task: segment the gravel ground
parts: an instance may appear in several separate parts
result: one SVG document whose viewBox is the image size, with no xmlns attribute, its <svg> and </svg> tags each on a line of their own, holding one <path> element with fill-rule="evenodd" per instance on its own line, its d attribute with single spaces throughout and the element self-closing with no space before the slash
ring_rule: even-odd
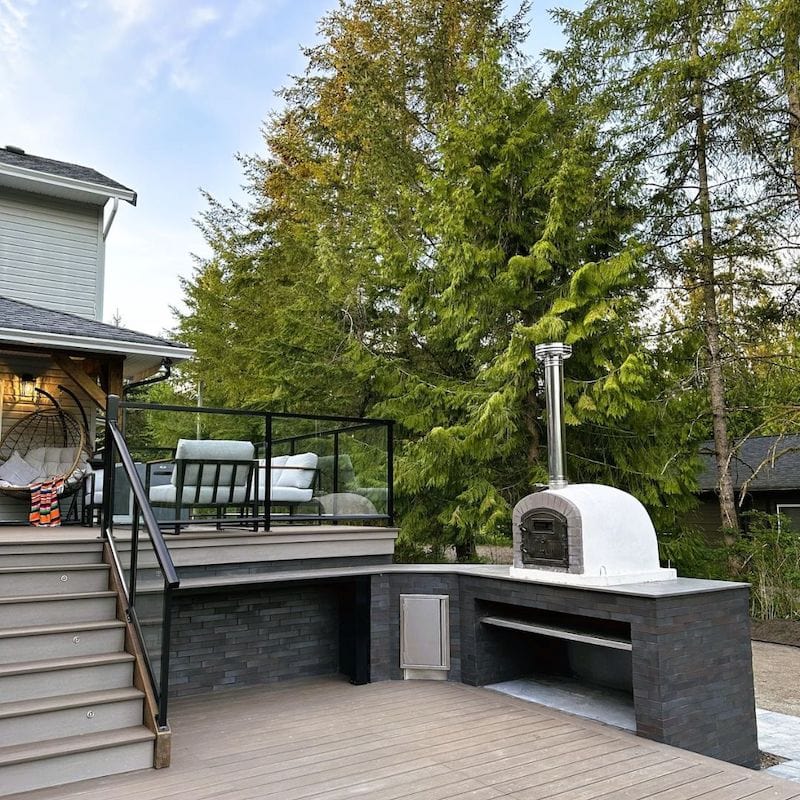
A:
<svg viewBox="0 0 800 800">
<path fill-rule="evenodd" d="M 754 678 L 757 707 L 784 714 L 800 717 L 800 648 L 783 645 L 752 641 Z"/>
</svg>

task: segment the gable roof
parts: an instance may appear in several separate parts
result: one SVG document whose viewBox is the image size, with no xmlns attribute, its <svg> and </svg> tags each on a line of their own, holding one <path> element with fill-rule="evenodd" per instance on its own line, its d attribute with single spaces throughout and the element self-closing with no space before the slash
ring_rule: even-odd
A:
<svg viewBox="0 0 800 800">
<path fill-rule="evenodd" d="M 732 476 L 735 490 L 740 490 L 748 480 L 747 491 L 760 491 L 800 489 L 800 433 L 780 436 L 751 437 L 737 445 L 732 462 Z M 716 471 L 713 441 L 709 441 L 701 443 L 700 454 L 703 468 L 698 478 L 700 491 L 714 491 L 717 487 Z"/>
<path fill-rule="evenodd" d="M 163 358 L 168 358 L 175 362 L 187 360 L 194 352 L 180 343 L 163 338 L 85 318 L 74 314 L 41 308 L 24 302 L 0 296 L 0 345 L 23 345 L 77 352 L 121 355 L 125 357 L 126 374 L 136 374 L 150 368 L 157 368 Z"/>
<path fill-rule="evenodd" d="M 7 146 L 0 149 L 0 184 L 24 190 L 104 204 L 110 196 L 125 200 L 135 206 L 137 197 L 135 191 L 89 167 L 42 157 L 27 153 L 19 148 Z"/>
</svg>

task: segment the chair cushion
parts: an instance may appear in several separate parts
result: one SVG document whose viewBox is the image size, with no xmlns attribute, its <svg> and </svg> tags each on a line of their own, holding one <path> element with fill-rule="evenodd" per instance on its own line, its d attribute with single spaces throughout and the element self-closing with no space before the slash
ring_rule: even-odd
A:
<svg viewBox="0 0 800 800">
<path fill-rule="evenodd" d="M 255 450 L 252 442 L 223 440 L 190 440 L 180 439 L 176 451 L 175 459 L 176 463 L 182 460 L 207 460 L 212 461 L 253 460 Z M 249 472 L 248 467 L 221 466 L 218 480 L 216 476 L 217 465 L 190 465 L 186 467 L 183 477 L 184 487 L 197 485 L 213 487 L 216 481 L 221 487 L 233 484 L 238 487 L 242 487 L 246 484 Z M 171 482 L 173 486 L 177 486 L 181 471 L 177 468 L 173 471 Z"/>
<path fill-rule="evenodd" d="M 184 486 L 181 501 L 183 505 L 209 505 L 244 504 L 246 495 L 246 486 L 234 486 L 232 496 L 229 486 L 219 486 L 215 494 L 213 486 L 201 485 L 198 498 L 195 486 Z M 154 504 L 176 505 L 177 487 L 171 484 L 165 484 L 158 486 L 151 486 L 149 493 L 150 502 Z"/>
<path fill-rule="evenodd" d="M 11 486 L 27 486 L 38 478 L 40 474 L 40 469 L 36 466 L 31 464 L 16 451 L 14 451 L 9 459 L 0 466 L 0 480 L 4 481 Z"/>
<path fill-rule="evenodd" d="M 275 487 L 292 487 L 300 489 L 308 489 L 313 484 L 318 458 L 315 453 L 308 452 L 287 457 L 280 476 Z"/>
<path fill-rule="evenodd" d="M 41 480 L 61 476 L 67 476 L 71 471 L 76 457 L 76 447 L 37 447 L 29 450 L 25 457 L 29 464 L 38 470 L 37 479 Z M 77 470 L 81 470 L 83 465 L 79 464 Z"/>
</svg>

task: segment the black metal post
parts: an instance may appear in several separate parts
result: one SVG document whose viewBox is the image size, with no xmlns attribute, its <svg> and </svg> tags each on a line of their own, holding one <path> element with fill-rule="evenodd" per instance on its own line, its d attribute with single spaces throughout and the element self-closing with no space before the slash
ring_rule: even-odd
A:
<svg viewBox="0 0 800 800">
<path fill-rule="evenodd" d="M 114 438 L 110 428 L 116 423 L 119 407 L 119 397 L 115 395 L 108 395 L 106 405 L 104 456 L 103 462 L 104 470 L 101 537 L 106 539 L 113 529 L 114 466 Z"/>
<path fill-rule="evenodd" d="M 265 499 L 265 531 L 271 530 L 271 497 L 272 475 L 271 471 L 272 449 L 272 435 L 273 431 L 272 427 L 273 419 L 271 413 L 267 413 L 265 417 L 265 489 L 264 493 Z"/>
<path fill-rule="evenodd" d="M 167 724 L 168 699 L 169 695 L 169 678 L 171 635 L 171 623 L 172 589 L 166 579 L 164 585 L 164 603 L 162 613 L 162 630 L 159 690 L 159 702 L 158 723 L 160 728 L 165 728 Z"/>
<path fill-rule="evenodd" d="M 394 510 L 393 479 L 394 471 L 393 467 L 394 451 L 394 422 L 387 422 L 387 508 L 388 524 L 390 527 L 394 526 Z"/>
<path fill-rule="evenodd" d="M 333 482 L 332 491 L 335 495 L 339 490 L 339 433 L 338 431 L 334 433 L 334 453 L 333 476 Z"/>
<path fill-rule="evenodd" d="M 335 496 L 339 490 L 339 432 L 335 431 L 333 436 L 334 442 L 333 480 L 332 487 L 332 491 Z M 335 515 L 333 520 L 333 524 L 338 525 L 338 520 Z M 334 500 L 333 509 L 337 509 L 338 505 L 336 500 Z"/>
</svg>

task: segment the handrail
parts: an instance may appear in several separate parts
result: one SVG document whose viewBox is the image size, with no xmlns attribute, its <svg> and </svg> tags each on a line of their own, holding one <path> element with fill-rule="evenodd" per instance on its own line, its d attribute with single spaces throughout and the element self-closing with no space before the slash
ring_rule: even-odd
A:
<svg viewBox="0 0 800 800">
<path fill-rule="evenodd" d="M 122 401 L 119 406 L 126 409 L 188 412 L 260 417 L 270 416 L 275 418 L 290 419 L 305 419 L 338 422 L 361 423 L 365 422 L 379 424 L 386 424 L 395 420 L 367 417 L 356 417 L 316 414 L 303 414 L 284 412 L 277 412 L 253 409 L 237 409 L 201 406 L 185 406 L 170 404 L 158 404 L 128 401 Z"/>
<path fill-rule="evenodd" d="M 127 601 L 126 613 L 141 647 L 153 687 L 156 691 L 158 706 L 158 726 L 166 729 L 169 693 L 169 677 L 172 599 L 173 591 L 179 588 L 180 582 L 177 572 L 124 437 L 117 427 L 117 419 L 120 405 L 118 395 L 108 395 L 106 405 L 103 497 L 102 536 L 108 543 Z M 143 518 L 147 533 L 163 577 L 164 595 L 161 625 L 161 652 L 159 676 L 157 683 L 152 660 L 140 626 L 137 610 L 137 577 L 139 542 L 139 515 Z M 126 581 L 117 551 L 113 533 L 113 497 L 116 468 L 114 449 L 119 456 L 121 464 L 126 474 L 134 498 L 131 525 L 130 580 Z"/>
<path fill-rule="evenodd" d="M 164 574 L 167 585 L 172 589 L 179 588 L 180 580 L 152 508 L 123 436 L 117 427 L 116 423 L 112 420 L 109 425 L 113 440 L 130 483 L 131 488 L 153 545 L 157 560 Z"/>
</svg>

